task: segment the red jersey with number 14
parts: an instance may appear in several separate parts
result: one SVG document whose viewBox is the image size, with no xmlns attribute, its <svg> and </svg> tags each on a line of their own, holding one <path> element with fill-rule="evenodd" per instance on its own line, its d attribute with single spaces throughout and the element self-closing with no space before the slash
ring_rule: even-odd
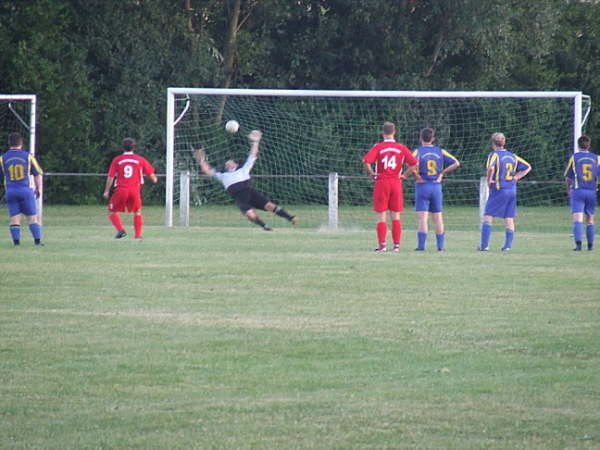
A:
<svg viewBox="0 0 600 450">
<path fill-rule="evenodd" d="M 109 168 L 108 177 L 116 177 L 115 187 L 120 188 L 131 189 L 140 188 L 143 183 L 143 175 L 149 176 L 155 173 L 152 165 L 143 157 L 130 152 L 126 152 L 113 159 Z"/>
<path fill-rule="evenodd" d="M 403 165 L 406 164 L 410 166 L 417 164 L 417 160 L 412 154 L 409 148 L 404 145 L 393 140 L 386 140 L 373 146 L 363 158 L 363 163 L 370 164 L 376 163 L 376 167 L 377 179 L 399 179 L 402 173 Z"/>
</svg>

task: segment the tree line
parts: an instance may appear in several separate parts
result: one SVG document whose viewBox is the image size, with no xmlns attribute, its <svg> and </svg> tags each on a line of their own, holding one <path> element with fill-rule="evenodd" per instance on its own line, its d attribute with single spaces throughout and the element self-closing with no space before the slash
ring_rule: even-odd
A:
<svg viewBox="0 0 600 450">
<path fill-rule="evenodd" d="M 38 155 L 44 169 L 51 172 L 104 172 L 111 158 L 120 152 L 121 138 L 132 135 L 160 173 L 164 171 L 166 88 L 170 86 L 313 89 L 420 90 L 580 90 L 600 100 L 600 7 L 599 1 L 540 0 L 525 2 L 518 0 L 287 0 L 4 0 L 0 5 L 0 93 L 37 93 L 39 104 L 38 127 Z M 93 203 L 101 200 L 98 179 L 64 178 L 47 183 L 46 199 L 55 203 Z M 600 112 L 594 107 L 586 129 L 593 136 L 600 123 Z"/>
</svg>

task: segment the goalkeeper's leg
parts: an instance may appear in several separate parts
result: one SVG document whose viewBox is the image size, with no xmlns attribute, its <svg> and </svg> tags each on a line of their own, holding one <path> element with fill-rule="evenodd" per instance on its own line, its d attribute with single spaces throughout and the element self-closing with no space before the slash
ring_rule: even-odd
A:
<svg viewBox="0 0 600 450">
<path fill-rule="evenodd" d="M 258 216 L 253 209 L 250 209 L 245 212 L 245 214 L 248 220 L 263 228 L 266 231 L 272 231 L 272 229 L 263 222 Z"/>
<path fill-rule="evenodd" d="M 270 201 L 265 204 L 264 209 L 273 213 L 289 221 L 295 225 L 299 222 L 296 216 L 290 214 L 284 209 L 280 207 L 276 204 Z"/>
</svg>

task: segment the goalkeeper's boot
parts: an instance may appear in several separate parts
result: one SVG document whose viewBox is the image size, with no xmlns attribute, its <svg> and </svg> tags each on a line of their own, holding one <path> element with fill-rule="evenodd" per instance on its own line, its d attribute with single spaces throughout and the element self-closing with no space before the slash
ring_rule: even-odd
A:
<svg viewBox="0 0 600 450">
<path fill-rule="evenodd" d="M 124 230 L 122 231 L 117 231 L 119 232 L 115 235 L 115 239 L 120 239 L 128 235 L 127 234 Z"/>
<path fill-rule="evenodd" d="M 291 217 L 290 222 L 295 226 L 296 224 L 297 226 L 299 222 L 299 218 L 296 216 L 292 216 L 292 219 Z"/>
<path fill-rule="evenodd" d="M 263 228 L 264 231 L 273 231 L 273 229 L 267 225 L 264 225 Z"/>
</svg>

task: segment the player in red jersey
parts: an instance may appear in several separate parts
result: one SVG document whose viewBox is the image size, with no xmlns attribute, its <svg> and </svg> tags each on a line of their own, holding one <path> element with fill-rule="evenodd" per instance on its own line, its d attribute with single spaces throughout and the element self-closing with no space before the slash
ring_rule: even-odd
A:
<svg viewBox="0 0 600 450">
<path fill-rule="evenodd" d="M 118 213 L 126 210 L 134 214 L 133 222 L 136 239 L 141 239 L 143 226 L 141 188 L 144 182 L 144 175 L 148 176 L 153 183 L 158 182 L 153 167 L 144 157 L 135 154 L 136 142 L 133 138 L 124 138 L 123 143 L 123 153 L 113 159 L 110 165 L 103 196 L 108 199 L 110 190 L 114 182 L 114 190 L 108 206 L 110 220 L 117 230 L 116 239 L 125 237 L 126 233 Z"/>
<path fill-rule="evenodd" d="M 382 129 L 383 142 L 374 145 L 363 158 L 363 163 L 368 173 L 375 181 L 373 193 L 374 210 L 377 214 L 377 223 L 376 227 L 378 242 L 377 252 L 383 252 L 387 250 L 386 242 L 387 230 L 387 211 L 390 211 L 392 222 L 392 229 L 393 251 L 399 251 L 402 228 L 400 217 L 400 213 L 403 209 L 403 196 L 402 181 L 411 175 L 417 169 L 417 161 L 408 147 L 395 141 L 396 126 L 390 122 L 384 122 Z M 406 174 L 402 172 L 404 164 L 409 165 Z M 372 164 L 376 163 L 376 169 L 374 172 Z"/>
</svg>

